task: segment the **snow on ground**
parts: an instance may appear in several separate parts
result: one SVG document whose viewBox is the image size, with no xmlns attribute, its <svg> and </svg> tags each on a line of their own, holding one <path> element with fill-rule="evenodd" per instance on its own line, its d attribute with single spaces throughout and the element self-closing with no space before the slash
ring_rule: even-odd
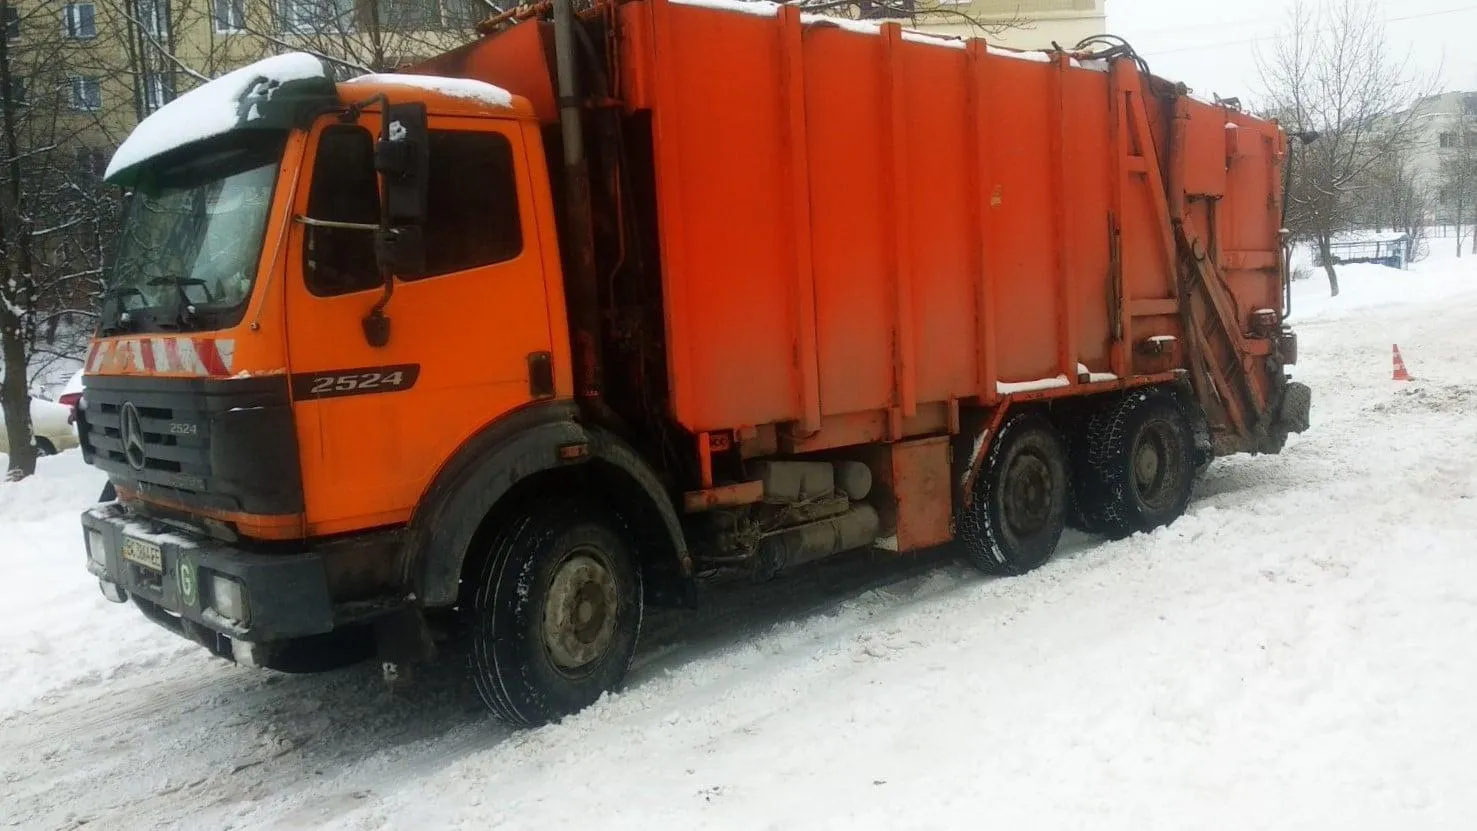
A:
<svg viewBox="0 0 1477 831">
<path fill-rule="evenodd" d="M 1477 370 L 1469 356 L 1477 320 L 1477 261 L 1430 260 L 1405 273 L 1370 267 L 1343 268 L 1344 297 L 1329 302 L 1318 279 L 1299 282 L 1295 307 L 1304 360 L 1295 374 L 1315 387 L 1314 428 L 1277 457 L 1228 459 L 1213 465 L 1186 517 L 1167 530 L 1111 544 L 1075 535 L 1047 568 L 1018 580 L 987 580 L 943 558 L 862 557 L 725 598 L 710 612 L 655 615 L 629 689 L 560 725 L 515 733 L 487 719 L 454 665 L 437 669 L 410 695 L 385 693 L 371 666 L 316 676 L 285 676 L 230 667 L 100 598 L 84 570 L 76 517 L 101 483 L 72 453 L 45 461 L 37 478 L 0 488 L 0 668 L 0 826 L 31 828 L 397 828 L 548 827 L 917 828 L 1467 828 L 1477 801 L 1477 458 Z M 1416 382 L 1391 382 L 1390 343 L 1399 343 Z"/>
<path fill-rule="evenodd" d="M 117 607 L 103 599 L 94 580 L 86 572 L 79 517 L 82 508 L 97 498 L 107 478 L 83 464 L 77 451 L 38 460 L 38 475 L 17 483 L 0 484 L 0 611 L 0 671 L 0 718 L 60 691 L 81 685 L 93 686 L 192 652 L 184 642 L 170 643 L 153 624 L 130 620 L 120 627 Z"/>
</svg>

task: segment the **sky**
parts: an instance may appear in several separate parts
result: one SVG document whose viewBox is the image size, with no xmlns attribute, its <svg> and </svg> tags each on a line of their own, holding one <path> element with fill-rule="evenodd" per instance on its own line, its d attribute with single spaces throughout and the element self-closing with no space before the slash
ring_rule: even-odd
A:
<svg viewBox="0 0 1477 831">
<path fill-rule="evenodd" d="M 1143 56 L 1157 75 L 1186 83 L 1203 95 L 1239 96 L 1250 102 L 1257 99 L 1261 90 L 1255 57 L 1257 49 L 1270 50 L 1294 0 L 1106 0 L 1108 31 L 1126 38 Z M 1387 34 L 1394 52 L 1407 56 L 1419 71 L 1437 76 L 1438 88 L 1449 91 L 1477 89 L 1477 49 L 1472 48 L 1472 35 L 1477 32 L 1477 0 L 1374 0 L 1383 11 Z"/>
</svg>

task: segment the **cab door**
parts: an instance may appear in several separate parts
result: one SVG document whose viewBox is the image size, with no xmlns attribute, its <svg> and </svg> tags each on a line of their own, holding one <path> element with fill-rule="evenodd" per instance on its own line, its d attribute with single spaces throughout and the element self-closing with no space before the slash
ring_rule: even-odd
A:
<svg viewBox="0 0 1477 831">
<path fill-rule="evenodd" d="M 378 220 L 378 194 L 372 156 L 379 123 L 370 113 L 354 124 L 324 123 L 314 131 L 299 192 L 297 215 L 287 260 L 286 312 L 288 349 L 310 536 L 404 522 L 435 471 L 466 438 L 500 415 L 553 392 L 549 362 L 553 349 L 544 255 L 539 246 L 533 186 L 523 127 L 513 120 L 430 117 L 429 206 L 424 228 L 426 275 L 397 281 L 385 312 L 391 322 L 388 344 L 377 348 L 367 341 L 362 321 L 383 293 L 370 232 L 351 227 L 326 227 L 313 221 L 372 225 Z"/>
</svg>

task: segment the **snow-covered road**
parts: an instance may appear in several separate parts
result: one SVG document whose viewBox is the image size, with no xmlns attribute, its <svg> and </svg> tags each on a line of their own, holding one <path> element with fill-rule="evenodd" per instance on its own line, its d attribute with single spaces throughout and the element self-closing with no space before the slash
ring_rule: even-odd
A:
<svg viewBox="0 0 1477 831">
<path fill-rule="evenodd" d="M 0 491 L 0 828 L 398 827 L 1049 828 L 1470 828 L 1477 806 L 1477 412 L 1477 262 L 1439 260 L 1405 275 L 1365 266 L 1346 270 L 1344 298 L 1318 298 L 1320 285 L 1299 285 L 1297 309 L 1304 359 L 1296 374 L 1315 388 L 1314 429 L 1278 457 L 1228 459 L 1213 466 L 1187 516 L 1167 530 L 1113 544 L 1075 536 L 1050 566 L 1019 580 L 988 580 L 944 559 L 900 562 L 875 554 L 727 598 L 717 610 L 658 616 L 629 690 L 558 726 L 513 733 L 488 719 L 456 667 L 441 668 L 410 694 L 387 694 L 371 667 L 317 676 L 283 676 L 231 667 L 101 598 L 83 569 L 76 515 L 102 484 L 72 453 L 45 461 L 40 476 Z M 1390 381 L 1390 344 L 1399 343 L 1416 382 Z"/>
</svg>

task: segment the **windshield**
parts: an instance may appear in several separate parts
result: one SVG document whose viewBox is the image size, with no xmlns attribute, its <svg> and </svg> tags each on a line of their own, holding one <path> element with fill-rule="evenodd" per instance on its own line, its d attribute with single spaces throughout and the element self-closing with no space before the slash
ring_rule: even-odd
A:
<svg viewBox="0 0 1477 831">
<path fill-rule="evenodd" d="M 234 136 L 164 157 L 141 175 L 129 199 L 122 234 L 103 306 L 104 334 L 165 330 L 208 330 L 233 325 L 240 320 L 254 283 L 286 135 L 254 133 Z"/>
</svg>

